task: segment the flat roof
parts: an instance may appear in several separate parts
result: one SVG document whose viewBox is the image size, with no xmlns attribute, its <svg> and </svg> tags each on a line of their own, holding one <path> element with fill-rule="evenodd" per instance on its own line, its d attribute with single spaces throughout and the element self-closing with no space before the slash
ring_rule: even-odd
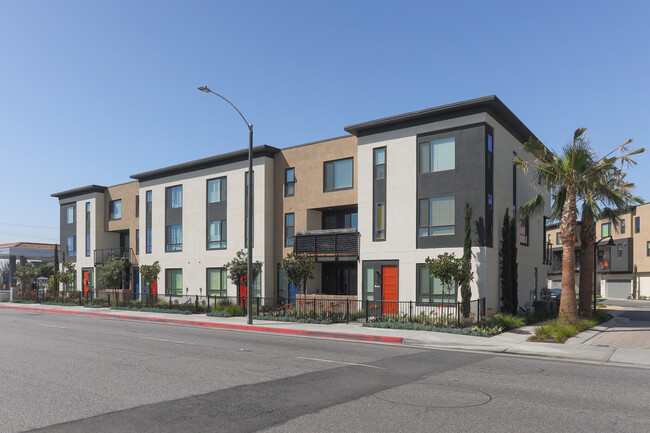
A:
<svg viewBox="0 0 650 433">
<path fill-rule="evenodd" d="M 51 194 L 51 196 L 56 198 L 63 199 L 89 193 L 101 192 L 102 194 L 106 189 L 108 187 L 92 184 L 94 185 L 89 185 L 60 192 Z"/>
<path fill-rule="evenodd" d="M 236 162 L 243 161 L 248 159 L 248 149 L 243 149 L 235 151 L 170 166 L 132 175 L 130 177 L 139 181 L 144 181 L 205 169 Z M 266 145 L 253 147 L 253 158 L 262 157 L 273 157 L 276 153 L 280 152 L 280 149 Z"/>
<path fill-rule="evenodd" d="M 348 133 L 358 136 L 364 136 L 393 130 L 400 129 L 481 112 L 486 112 L 502 123 L 512 134 L 522 142 L 527 141 L 530 137 L 537 138 L 518 117 L 495 95 L 467 100 L 411 112 L 396 115 L 351 125 L 344 128 Z"/>
</svg>

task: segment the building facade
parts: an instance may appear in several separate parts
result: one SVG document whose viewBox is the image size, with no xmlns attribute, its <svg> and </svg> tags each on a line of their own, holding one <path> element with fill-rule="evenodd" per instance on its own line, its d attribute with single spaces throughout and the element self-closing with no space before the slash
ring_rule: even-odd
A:
<svg viewBox="0 0 650 433">
<path fill-rule="evenodd" d="M 597 276 L 596 281 L 597 293 L 606 298 L 616 298 L 623 299 L 633 295 L 634 266 L 637 268 L 637 296 L 650 296 L 650 204 L 631 207 L 627 212 L 620 214 L 620 225 L 608 219 L 604 219 L 596 221 L 596 232 L 597 240 L 602 240 L 597 251 Z M 562 250 L 559 227 L 558 223 L 547 226 L 547 242 L 552 244 L 552 264 L 548 274 L 548 288 L 561 288 L 561 272 Z M 579 261 L 581 246 L 578 239 L 575 250 L 576 258 L 576 290 L 578 290 Z M 606 245 L 611 235 L 614 245 Z"/>
<path fill-rule="evenodd" d="M 489 311 L 499 311 L 499 254 L 501 225 L 505 212 L 517 215 L 517 207 L 535 195 L 534 183 L 511 163 L 515 153 L 522 153 L 522 143 L 534 135 L 497 97 L 491 96 L 348 126 L 346 136 L 282 149 L 266 146 L 255 147 L 253 177 L 253 259 L 264 262 L 262 274 L 254 284 L 254 296 L 289 299 L 296 295 L 278 264 L 290 252 L 311 254 L 317 262 L 306 289 L 308 294 L 376 300 L 407 300 L 422 303 L 442 300 L 440 281 L 427 276 L 425 259 L 448 251 L 462 256 L 465 203 L 472 207 L 473 298 L 485 298 Z M 130 272 L 124 287 L 137 296 L 146 289 L 139 280 L 138 265 L 159 262 L 162 269 L 156 289 L 172 295 L 242 296 L 241 289 L 227 279 L 224 265 L 247 246 L 246 221 L 247 150 L 243 150 L 133 175 L 134 182 L 107 188 L 94 185 L 54 194 L 61 202 L 61 247 L 83 272 L 77 279 L 82 286 L 87 278 L 97 287 L 97 268 L 101 266 L 102 252 L 116 248 L 130 257 Z M 545 219 L 541 215 L 521 224 L 518 250 L 520 307 L 530 307 L 531 296 L 547 281 L 544 261 Z"/>
</svg>

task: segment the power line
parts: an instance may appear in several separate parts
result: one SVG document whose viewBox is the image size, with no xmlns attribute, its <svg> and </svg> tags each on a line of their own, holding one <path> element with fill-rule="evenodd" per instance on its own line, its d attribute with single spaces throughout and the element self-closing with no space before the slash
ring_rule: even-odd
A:
<svg viewBox="0 0 650 433">
<path fill-rule="evenodd" d="M 5 225 L 23 227 L 35 228 L 52 229 L 59 229 L 59 227 L 44 226 L 32 225 L 20 224 L 14 223 L 0 222 L 0 225 Z"/>
<path fill-rule="evenodd" d="M 58 241 L 59 241 L 59 239 L 49 238 L 48 237 L 34 236 L 22 234 L 6 232 L 1 232 L 0 230 L 0 234 L 1 234 L 24 238 L 29 238 L 45 240 Z"/>
</svg>

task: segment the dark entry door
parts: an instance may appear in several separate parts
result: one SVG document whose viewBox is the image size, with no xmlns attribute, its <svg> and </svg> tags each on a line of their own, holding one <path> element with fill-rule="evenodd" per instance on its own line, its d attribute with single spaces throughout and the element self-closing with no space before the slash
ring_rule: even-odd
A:
<svg viewBox="0 0 650 433">
<path fill-rule="evenodd" d="M 398 314 L 399 309 L 398 306 L 398 266 L 382 266 L 382 314 Z"/>
</svg>

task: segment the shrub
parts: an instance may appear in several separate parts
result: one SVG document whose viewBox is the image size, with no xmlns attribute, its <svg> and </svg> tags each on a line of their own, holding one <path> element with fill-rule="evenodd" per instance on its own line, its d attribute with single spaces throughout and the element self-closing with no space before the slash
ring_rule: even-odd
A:
<svg viewBox="0 0 650 433">
<path fill-rule="evenodd" d="M 254 316 L 254 319 L 263 320 L 277 321 L 294 322 L 302 323 L 319 324 L 326 324 L 328 325 L 334 323 L 331 319 L 322 319 L 302 318 L 298 318 L 290 316 L 272 316 L 266 315 L 264 316 Z"/>
<path fill-rule="evenodd" d="M 554 340 L 558 342 L 562 342 L 578 334 L 578 333 L 591 328 L 597 324 L 596 320 L 588 319 L 580 319 L 572 323 L 566 324 L 558 320 L 554 320 L 546 324 L 544 324 L 536 328 L 534 337 L 529 338 L 533 341 Z"/>
<path fill-rule="evenodd" d="M 488 327 L 500 326 L 504 330 L 508 330 L 518 328 L 526 325 L 526 318 L 523 316 L 516 316 L 509 314 L 504 314 L 498 313 L 486 318 L 481 324 Z"/>
<path fill-rule="evenodd" d="M 213 311 L 206 314 L 206 316 L 215 317 L 232 317 L 230 314 L 225 311 L 219 310 L 215 311 Z"/>
<path fill-rule="evenodd" d="M 370 322 L 361 325 L 365 327 L 386 328 L 409 330 L 417 330 L 439 332 L 449 333 L 462 335 L 483 336 L 485 337 L 497 334 L 503 331 L 500 327 L 496 326 L 492 327 L 483 327 L 475 326 L 463 328 L 448 327 L 431 325 L 425 325 L 417 323 L 407 322 L 409 323 L 387 322 Z"/>
</svg>

